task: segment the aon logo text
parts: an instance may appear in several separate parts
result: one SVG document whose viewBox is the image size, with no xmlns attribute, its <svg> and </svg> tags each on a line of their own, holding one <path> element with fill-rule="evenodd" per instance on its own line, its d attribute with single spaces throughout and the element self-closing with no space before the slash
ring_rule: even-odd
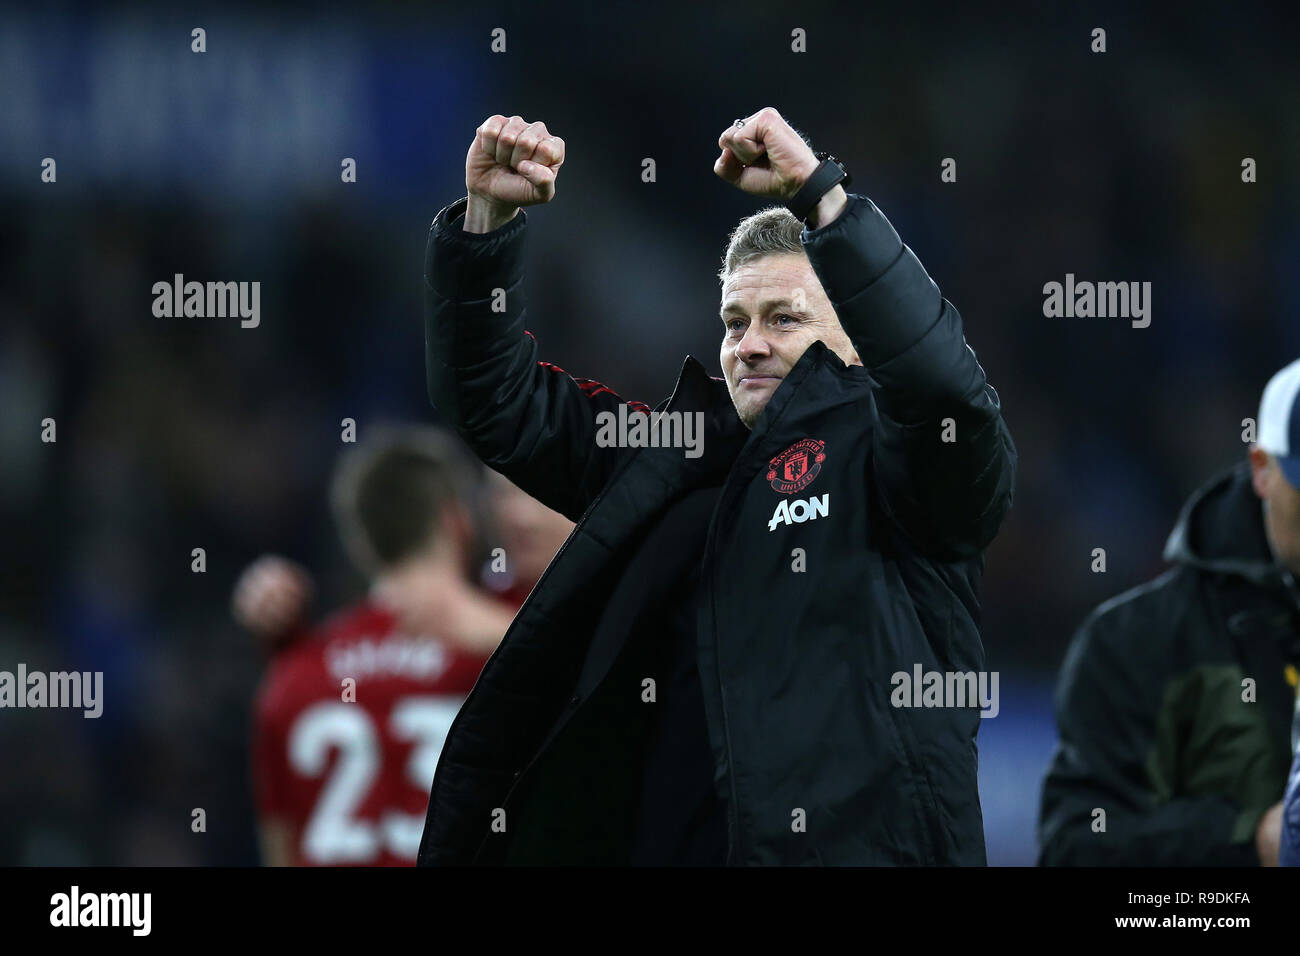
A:
<svg viewBox="0 0 1300 956">
<path fill-rule="evenodd" d="M 829 493 L 820 496 L 792 501 L 781 500 L 768 524 L 769 533 L 779 525 L 804 522 L 828 515 L 829 511 Z"/>
</svg>

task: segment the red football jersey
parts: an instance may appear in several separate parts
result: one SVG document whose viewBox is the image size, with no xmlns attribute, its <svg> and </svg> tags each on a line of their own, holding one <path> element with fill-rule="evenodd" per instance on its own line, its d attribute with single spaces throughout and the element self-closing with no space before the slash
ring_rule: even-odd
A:
<svg viewBox="0 0 1300 956">
<path fill-rule="evenodd" d="M 487 659 L 433 637 L 401 633 L 390 611 L 364 603 L 336 614 L 316 631 L 283 649 L 273 658 L 256 696 L 254 728 L 254 775 L 258 816 L 277 818 L 292 827 L 295 865 L 414 865 L 423 829 L 429 792 L 443 742 L 453 720 Z"/>
</svg>

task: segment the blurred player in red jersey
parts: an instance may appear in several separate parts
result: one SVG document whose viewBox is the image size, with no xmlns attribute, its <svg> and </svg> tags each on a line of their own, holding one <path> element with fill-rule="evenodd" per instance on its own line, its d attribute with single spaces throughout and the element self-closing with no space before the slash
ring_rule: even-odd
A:
<svg viewBox="0 0 1300 956">
<path fill-rule="evenodd" d="M 446 434 L 428 427 L 389 431 L 344 455 L 331 483 L 333 513 L 351 559 L 372 581 L 369 600 L 337 613 L 315 630 L 303 622 L 313 588 L 308 572 L 282 558 L 262 557 L 243 573 L 232 598 L 236 620 L 260 636 L 274 654 L 256 698 L 254 735 L 254 774 L 263 858 L 270 865 L 413 865 L 421 834 L 428 794 L 445 734 L 485 662 L 510 624 L 513 609 L 471 585 L 465 571 L 474 531 L 466 501 L 470 465 Z"/>
<path fill-rule="evenodd" d="M 487 525 L 503 547 L 482 563 L 478 576 L 481 584 L 517 612 L 574 526 L 573 522 L 534 499 L 498 473 L 485 470 L 486 488 L 485 513 L 478 522 Z M 306 616 L 316 588 L 309 573 L 299 565 L 278 555 L 264 555 L 249 565 L 240 578 L 233 603 L 235 618 L 247 629 L 257 635 L 271 653 L 309 634 Z"/>
<path fill-rule="evenodd" d="M 500 474 L 488 471 L 487 480 L 489 518 L 499 536 L 502 548 L 484 563 L 480 576 L 481 582 L 518 611 L 574 527 L 573 522 L 537 501 Z"/>
</svg>

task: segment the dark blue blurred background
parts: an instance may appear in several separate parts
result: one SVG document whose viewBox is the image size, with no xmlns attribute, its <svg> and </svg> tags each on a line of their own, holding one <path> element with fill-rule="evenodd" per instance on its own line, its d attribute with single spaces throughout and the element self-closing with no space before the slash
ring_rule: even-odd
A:
<svg viewBox="0 0 1300 956">
<path fill-rule="evenodd" d="M 1241 5 L 1009 7 L 996 15 L 956 6 L 750 2 L 717 7 L 475 3 L 462 10 L 385 2 L 331 15 L 307 7 L 223 6 L 176 14 L 171 4 L 0 9 L 0 521 L 0 668 L 104 670 L 107 702 L 99 721 L 72 711 L 0 711 L 0 863 L 232 864 L 256 861 L 247 751 L 249 704 L 263 661 L 228 615 L 230 586 L 248 560 L 267 549 L 301 560 L 317 574 L 326 607 L 361 593 L 328 523 L 324 486 L 340 445 L 340 420 L 437 419 L 425 396 L 420 280 L 425 233 L 435 211 L 463 194 L 463 160 L 476 126 L 494 112 L 544 120 L 569 149 L 555 202 L 530 213 L 530 322 L 546 359 L 652 405 L 666 396 L 688 351 L 718 372 L 718 264 L 729 228 L 760 205 L 712 175 L 718 134 L 735 118 L 774 105 L 818 147 L 841 156 L 959 309 L 1021 452 L 1015 509 L 987 557 L 984 633 L 989 668 L 1001 672 L 1001 713 L 981 730 L 981 786 L 991 864 L 1031 864 L 1040 780 L 1053 744 L 1051 689 L 1069 635 L 1092 605 L 1159 572 L 1161 544 L 1186 493 L 1244 453 L 1240 432 L 1270 374 L 1300 353 L 1296 283 L 1300 77 L 1290 23 Z M 236 319 L 155 319 L 151 286 L 177 273 L 199 280 L 261 281 L 261 326 L 243 330 Z M 1153 322 L 1044 318 L 1042 286 L 1069 273 L 1083 279 L 1152 282 Z M 1106 28 L 1108 53 L 1090 52 L 1092 28 Z M 207 810 L 208 833 L 190 832 L 192 808 Z M 357 183 L 339 181 L 343 157 L 357 159 Z M 1258 161 L 1259 182 L 1241 182 L 1242 158 Z M 207 573 L 190 572 L 193 547 L 207 549 Z M 191 28 L 206 29 L 207 53 L 191 53 Z M 57 444 L 39 441 L 44 417 L 57 420 Z M 957 159 L 957 183 L 939 181 L 944 157 Z M 790 52 L 792 29 L 807 30 L 807 53 Z M 43 158 L 57 160 L 57 183 L 40 182 Z M 1107 549 L 1107 573 L 1089 570 L 1095 547 Z M 657 182 L 641 182 L 643 158 L 656 159 Z M 495 27 L 506 29 L 506 53 L 490 52 Z"/>
</svg>

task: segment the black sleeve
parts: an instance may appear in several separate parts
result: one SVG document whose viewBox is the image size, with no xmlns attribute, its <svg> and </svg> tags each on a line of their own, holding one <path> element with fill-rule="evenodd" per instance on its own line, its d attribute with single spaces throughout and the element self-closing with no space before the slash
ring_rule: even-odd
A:
<svg viewBox="0 0 1300 956">
<path fill-rule="evenodd" d="M 571 376 L 557 366 L 538 360 L 536 341 L 524 327 L 525 312 L 522 261 L 527 216 L 523 209 L 507 224 L 487 234 L 464 233 L 462 225 L 467 199 L 461 199 L 440 211 L 432 224 L 427 245 L 425 271 L 425 332 L 427 387 L 430 401 L 482 460 L 541 502 L 576 522 L 605 484 L 625 451 L 596 445 L 597 415 L 605 410 L 616 414 L 623 399 L 600 382 Z M 626 402 L 630 411 L 650 411 L 642 402 Z"/>
<path fill-rule="evenodd" d="M 961 318 L 884 216 L 865 196 L 849 193 L 849 204 L 838 218 L 823 227 L 802 233 L 803 246 L 846 332 L 875 383 L 876 419 L 873 423 L 873 475 L 883 509 L 923 554 L 948 561 L 976 555 L 992 540 L 1012 501 L 1017 452 L 1000 412 L 999 398 L 965 339 Z"/>
<path fill-rule="evenodd" d="M 1253 829 L 1262 812 L 1247 812 L 1227 795 L 1172 796 L 1153 779 L 1150 757 L 1155 747 L 1164 681 L 1145 664 L 1134 664 L 1134 642 L 1167 646 L 1158 636 L 1160 623 L 1124 604 L 1107 613 L 1105 604 L 1076 632 L 1063 666 L 1056 697 L 1056 716 L 1060 738 L 1044 783 L 1039 821 L 1040 865 L 1173 866 L 1258 865 Z M 1105 832 L 1096 830 L 1097 809 L 1105 811 Z"/>
</svg>

